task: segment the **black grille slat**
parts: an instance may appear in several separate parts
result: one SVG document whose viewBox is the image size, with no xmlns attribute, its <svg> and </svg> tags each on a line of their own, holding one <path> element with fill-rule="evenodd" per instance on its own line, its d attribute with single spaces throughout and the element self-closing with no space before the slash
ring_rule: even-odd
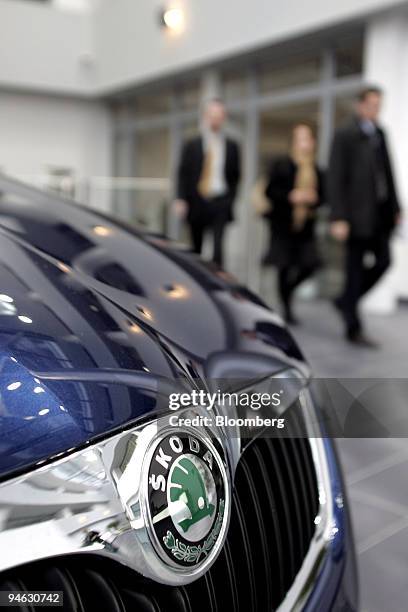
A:
<svg viewBox="0 0 408 612">
<path fill-rule="evenodd" d="M 233 610 L 238 612 L 239 608 L 239 600 L 235 573 L 229 545 L 227 541 L 218 558 L 217 567 L 216 571 L 210 569 L 210 574 L 212 579 L 216 594 L 222 592 L 225 599 L 230 602 Z M 222 609 L 222 601 L 218 603 Z"/>
<path fill-rule="evenodd" d="M 87 569 L 81 576 L 80 597 L 84 610 L 90 609 L 90 608 L 94 602 L 92 598 L 92 593 L 98 592 L 101 599 L 109 610 L 113 612 L 124 612 L 125 609 L 122 598 L 117 590 L 116 585 L 99 572 Z M 79 579 L 77 575 L 74 579 L 78 582 Z"/>
<path fill-rule="evenodd" d="M 188 602 L 188 598 L 183 589 L 179 588 L 180 589 L 173 589 L 171 592 L 168 610 L 176 610 L 179 612 L 192 612 Z"/>
<path fill-rule="evenodd" d="M 44 587 L 50 590 L 62 590 L 64 594 L 64 609 L 70 612 L 73 611 L 77 612 L 85 610 L 81 603 L 76 584 L 72 579 L 70 573 L 63 569 L 52 567 L 45 572 L 45 576 L 47 587 Z M 33 576 L 33 585 L 35 580 Z"/>
<path fill-rule="evenodd" d="M 294 438 L 294 442 L 300 447 L 301 462 L 307 491 L 308 506 L 311 512 L 311 519 L 310 524 L 309 539 L 311 538 L 315 527 L 314 519 L 315 519 L 318 512 L 319 505 L 318 494 L 318 488 L 316 475 L 314 469 L 312 469 L 311 452 L 309 441 L 306 439 L 300 437 L 298 438 Z"/>
<path fill-rule="evenodd" d="M 306 524 L 307 532 L 307 542 L 311 539 L 315 526 L 314 520 L 318 512 L 318 494 L 316 494 L 318 488 L 315 470 L 313 464 L 312 451 L 311 451 L 309 439 L 304 437 L 304 428 L 297 418 L 292 420 L 291 426 L 292 436 L 292 443 L 297 447 L 300 460 L 300 466 L 302 477 L 302 482 L 304 483 L 306 500 L 305 508 L 308 513 L 308 519 Z"/>
<path fill-rule="evenodd" d="M 70 572 L 65 568 L 53 566 L 46 566 L 41 572 L 41 568 L 34 566 L 34 571 L 24 573 L 23 578 L 26 590 L 62 591 L 64 595 L 64 612 L 83 612 L 85 609 L 82 605 L 78 590 L 78 585 L 72 577 Z"/>
<path fill-rule="evenodd" d="M 24 583 L 19 579 L 13 578 L 15 579 L 6 580 L 1 583 L 1 590 L 8 592 L 24 591 L 28 590 Z M 33 612 L 33 608 L 30 606 L 22 605 L 18 608 L 20 612 Z"/>
<path fill-rule="evenodd" d="M 190 600 L 188 594 L 188 593 L 184 587 L 181 587 L 177 589 L 180 597 L 181 598 L 183 603 L 180 607 L 176 609 L 180 612 L 193 612 L 193 611 L 190 605 Z"/>
<path fill-rule="evenodd" d="M 317 480 L 309 440 L 298 438 L 260 438 L 247 445 L 236 471 L 229 530 L 226 542 L 215 563 L 203 577 L 188 585 L 180 587 L 170 587 L 153 582 L 110 560 L 87 554 L 63 557 L 34 563 L 6 572 L 0 576 L 0 590 L 58 590 L 64 592 L 64 610 L 75 612 L 93 612 L 95 604 L 105 612 L 199 612 L 204 609 L 208 612 L 263 612 L 277 609 L 292 585 L 301 567 L 315 529 L 314 520 L 318 510 Z M 35 612 L 35 608 L 23 606 L 19 610 Z"/>
<path fill-rule="evenodd" d="M 294 476 L 296 484 L 296 489 L 300 500 L 301 508 L 305 515 L 305 520 L 301 520 L 301 534 L 303 547 L 302 552 L 303 557 L 306 554 L 310 540 L 310 526 L 312 525 L 314 517 L 312 517 L 311 509 L 309 505 L 307 490 L 307 485 L 304 477 L 304 473 L 302 467 L 302 461 L 299 447 L 294 439 L 290 439 L 290 446 L 293 457 L 294 467 Z"/>
<path fill-rule="evenodd" d="M 292 578 L 296 571 L 296 566 L 294 540 L 294 535 L 292 529 L 291 514 L 288 497 L 286 493 L 286 486 L 283 475 L 280 468 L 279 458 L 275 448 L 276 445 L 269 444 L 266 440 L 262 446 L 268 467 L 276 478 L 276 486 L 277 490 L 276 499 L 281 536 L 286 545 L 283 548 L 283 558 L 282 569 L 285 591 L 289 588 Z"/>
<path fill-rule="evenodd" d="M 214 585 L 212 580 L 211 571 L 210 571 L 205 574 L 201 580 L 198 580 L 183 588 L 184 589 L 188 597 L 190 609 L 194 612 L 196 609 L 195 604 L 200 601 L 205 602 L 208 612 L 219 612 Z"/>
<path fill-rule="evenodd" d="M 274 607 L 278 606 L 285 592 L 283 571 L 283 560 L 284 556 L 276 505 L 270 480 L 267 478 L 268 472 L 267 467 L 259 447 L 255 447 L 254 451 L 259 467 L 260 475 L 262 475 L 263 482 L 265 489 L 265 498 L 264 503 L 261 507 L 262 513 L 264 515 L 263 526 L 265 533 L 269 548 L 276 548 L 276 554 L 273 558 L 275 562 L 271 561 L 270 570 L 270 574 L 276 577 L 274 584 L 271 589 L 269 582 L 268 602 L 272 601 Z M 267 609 L 270 609 L 270 604 Z"/>
<path fill-rule="evenodd" d="M 255 571 L 248 537 L 248 533 L 245 527 L 246 520 L 239 497 L 235 490 L 234 495 L 234 500 L 231 521 L 229 530 L 231 545 L 236 551 L 235 556 L 241 562 L 236 566 L 239 573 L 239 578 L 245 580 L 247 588 L 241 595 L 240 605 L 245 610 L 256 610 L 256 598 Z"/>
<path fill-rule="evenodd" d="M 251 553 L 256 556 L 259 555 L 262 560 L 261 564 L 257 563 L 257 568 L 255 576 L 256 582 L 256 592 L 258 603 L 256 610 L 265 610 L 270 609 L 269 605 L 270 599 L 270 563 L 268 550 L 263 531 L 263 520 L 260 508 L 260 502 L 252 476 L 250 469 L 247 465 L 242 464 L 241 468 L 245 479 L 246 488 L 248 488 L 248 497 L 247 504 L 251 502 L 250 506 L 247 510 L 248 514 L 247 523 L 251 523 L 250 541 L 252 546 Z M 248 452 L 253 452 L 252 449 Z"/>
<path fill-rule="evenodd" d="M 137 610 L 137 612 L 159 612 L 159 611 L 153 598 L 146 594 L 145 593 L 127 590 L 126 595 L 127 599 L 126 600 L 127 605 L 126 610 Z"/>
<path fill-rule="evenodd" d="M 293 459 L 290 454 L 290 439 L 278 439 L 276 448 L 279 459 L 279 466 L 283 473 L 284 491 L 281 493 L 287 497 L 289 510 L 291 518 L 291 530 L 293 534 L 293 552 L 295 560 L 295 564 L 297 567 L 303 558 L 302 531 L 302 519 L 299 495 L 296 486 L 296 482 L 294 470 Z"/>
</svg>

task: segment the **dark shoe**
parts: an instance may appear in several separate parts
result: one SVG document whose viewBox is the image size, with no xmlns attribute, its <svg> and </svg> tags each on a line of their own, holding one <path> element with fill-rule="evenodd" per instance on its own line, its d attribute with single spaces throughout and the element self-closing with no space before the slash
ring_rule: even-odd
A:
<svg viewBox="0 0 408 612">
<path fill-rule="evenodd" d="M 346 334 L 346 339 L 352 344 L 361 348 L 374 349 L 379 349 L 379 344 L 364 335 L 360 330 L 356 332 L 350 332 Z"/>
</svg>

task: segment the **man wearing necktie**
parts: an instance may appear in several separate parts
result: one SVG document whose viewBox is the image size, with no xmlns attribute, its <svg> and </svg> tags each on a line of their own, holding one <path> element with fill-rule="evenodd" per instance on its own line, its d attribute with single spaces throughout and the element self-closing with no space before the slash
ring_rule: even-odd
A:
<svg viewBox="0 0 408 612">
<path fill-rule="evenodd" d="M 233 220 L 233 206 L 240 178 L 240 155 L 237 143 L 227 137 L 223 130 L 226 118 L 226 111 L 223 102 L 218 99 L 213 99 L 204 106 L 203 127 L 201 135 L 185 143 L 183 148 L 178 172 L 176 210 L 179 214 L 185 216 L 190 228 L 192 243 L 194 252 L 201 254 L 203 239 L 206 231 L 210 230 L 213 235 L 213 261 L 221 267 L 223 263 L 223 238 L 226 225 Z"/>
<path fill-rule="evenodd" d="M 331 232 L 334 238 L 346 244 L 345 286 L 342 295 L 335 300 L 334 305 L 341 314 L 345 323 L 347 340 L 355 344 L 368 348 L 376 346 L 364 333 L 358 310 L 358 302 L 378 281 L 391 264 L 389 244 L 393 229 L 399 220 L 400 212 L 384 130 L 377 123 L 382 101 L 382 91 L 375 87 L 363 89 L 357 100 L 357 112 L 350 122 L 338 129 L 335 135 L 330 160 L 328 176 L 328 197 L 331 208 Z M 370 255 L 374 262 L 367 266 L 366 254 Z"/>
</svg>

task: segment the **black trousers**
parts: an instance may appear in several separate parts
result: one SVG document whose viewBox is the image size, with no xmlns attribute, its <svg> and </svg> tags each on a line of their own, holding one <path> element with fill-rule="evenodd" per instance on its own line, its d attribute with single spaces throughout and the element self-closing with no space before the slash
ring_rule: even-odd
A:
<svg viewBox="0 0 408 612">
<path fill-rule="evenodd" d="M 299 285 L 313 275 L 318 267 L 317 265 L 303 266 L 301 264 L 289 266 L 279 268 L 278 275 L 278 287 L 281 300 L 287 314 L 291 313 L 292 301 L 292 297 L 295 290 Z"/>
<path fill-rule="evenodd" d="M 193 249 L 195 253 L 201 254 L 202 250 L 203 240 L 206 232 L 209 230 L 213 233 L 213 260 L 217 265 L 222 266 L 224 262 L 224 258 L 223 241 L 225 228 L 230 219 L 231 198 L 221 196 L 200 203 L 200 210 L 189 220 Z"/>
<path fill-rule="evenodd" d="M 299 233 L 294 232 L 284 235 L 275 234 L 273 237 L 269 254 L 271 263 L 275 263 L 278 268 L 278 287 L 281 300 L 287 316 L 291 316 L 291 305 L 293 294 L 296 288 L 315 273 L 321 267 L 321 261 L 312 229 Z"/>
<path fill-rule="evenodd" d="M 358 305 L 359 301 L 378 281 L 386 271 L 390 265 L 391 261 L 389 244 L 390 238 L 390 233 L 384 233 L 368 239 L 358 238 L 351 237 L 347 243 L 346 248 L 346 264 L 345 269 L 346 275 L 344 289 L 342 294 L 338 300 L 344 315 L 347 333 L 353 334 L 361 330 L 361 321 L 358 312 Z M 371 254 L 375 257 L 373 265 L 367 266 L 365 263 L 365 258 L 367 254 Z"/>
</svg>

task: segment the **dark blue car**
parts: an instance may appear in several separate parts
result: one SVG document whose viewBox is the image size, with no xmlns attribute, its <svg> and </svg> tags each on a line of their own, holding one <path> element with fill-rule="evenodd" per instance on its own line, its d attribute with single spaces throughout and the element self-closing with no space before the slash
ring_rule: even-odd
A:
<svg viewBox="0 0 408 612">
<path fill-rule="evenodd" d="M 309 369 L 296 344 L 277 315 L 238 282 L 161 237 L 140 234 L 101 215 L 56 197 L 4 179 L 0 201 L 0 579 L 1 601 L 28 611 L 47 605 L 69 610 L 194 612 L 198 611 L 357 610 L 356 568 L 346 500 L 335 451 L 322 426 L 319 403 L 311 389 Z M 278 400 L 259 409 L 260 390 Z M 209 410 L 202 398 L 215 398 Z M 271 418 L 269 429 L 261 420 Z M 226 393 L 233 403 L 225 405 Z"/>
</svg>

